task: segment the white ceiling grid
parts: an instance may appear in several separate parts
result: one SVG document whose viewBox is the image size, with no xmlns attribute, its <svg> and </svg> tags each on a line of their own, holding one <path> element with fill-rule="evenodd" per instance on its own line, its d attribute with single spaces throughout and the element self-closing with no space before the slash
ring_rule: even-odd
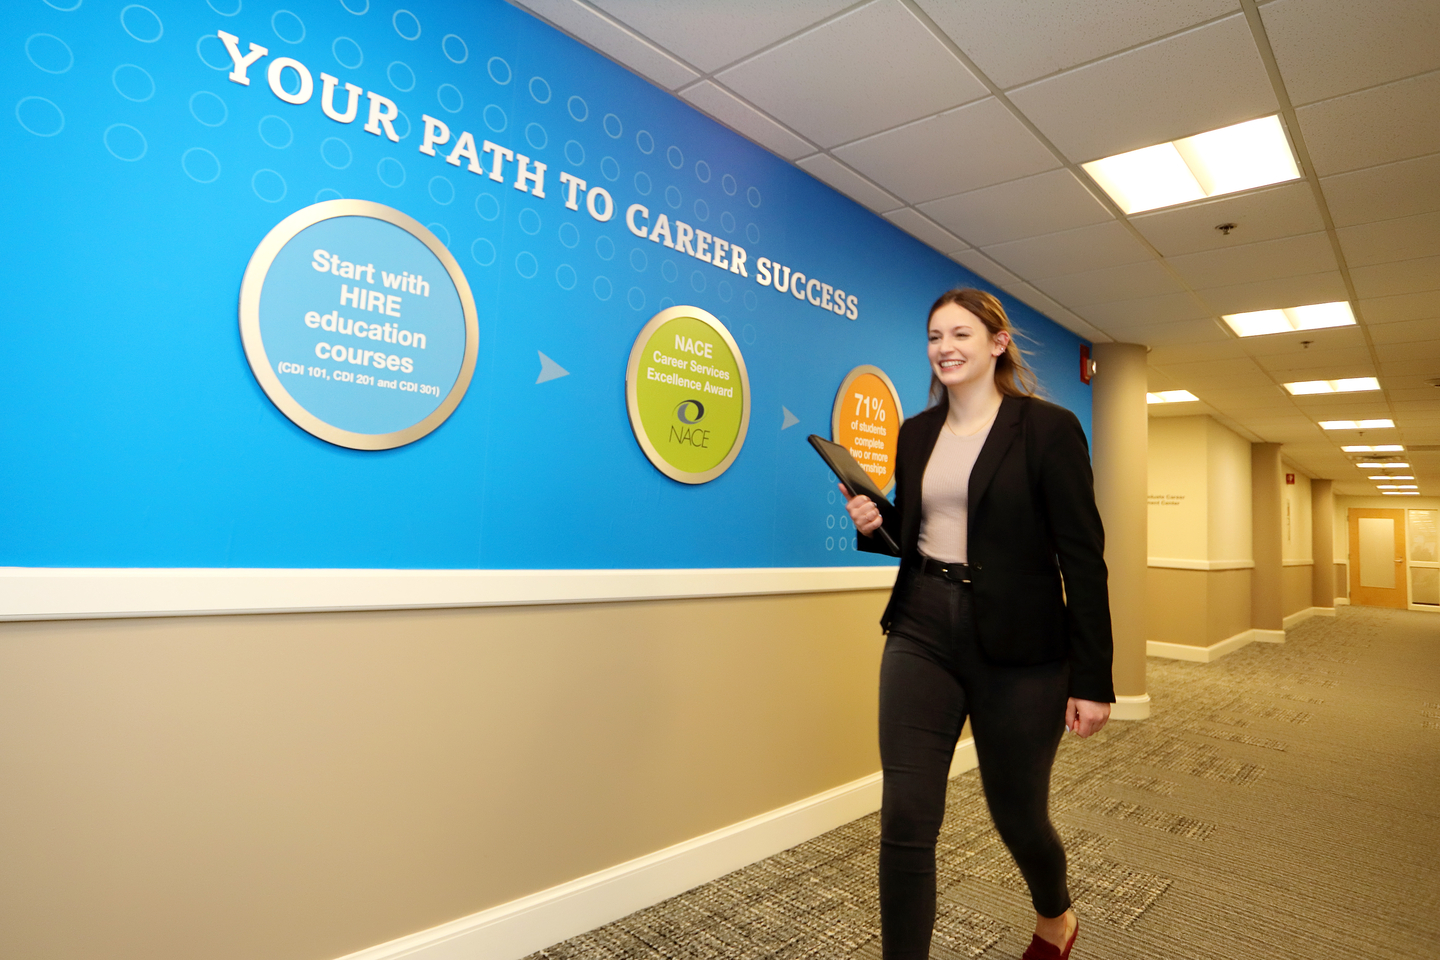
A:
<svg viewBox="0 0 1440 960">
<path fill-rule="evenodd" d="M 1374 493 L 1340 444 L 1394 441 L 1432 446 L 1440 440 L 1440 392 L 1425 382 L 1440 375 L 1440 38 L 1440 4 L 1432 0 L 1103 0 L 1078 5 L 1071 0 L 717 0 L 679 4 L 650 0 L 512 0 L 815 176 L 1083 336 L 1149 344 L 1154 389 L 1189 389 L 1203 402 L 1151 408 L 1154 416 L 1210 414 L 1251 440 L 1286 443 L 1286 458 L 1313 476 L 1335 478 L 1340 493 Z M 1301 181 L 1128 217 L 1080 169 L 1083 162 L 1279 112 L 1305 172 Z M 1361 326 L 1238 340 L 1219 319 L 1221 314 L 1350 299 Z M 1379 375 L 1382 393 L 1290 398 L 1282 381 Z M 1317 419 L 1395 418 L 1395 431 L 1321 432 Z M 1423 489 L 1440 482 L 1440 452 L 1410 454 Z"/>
</svg>

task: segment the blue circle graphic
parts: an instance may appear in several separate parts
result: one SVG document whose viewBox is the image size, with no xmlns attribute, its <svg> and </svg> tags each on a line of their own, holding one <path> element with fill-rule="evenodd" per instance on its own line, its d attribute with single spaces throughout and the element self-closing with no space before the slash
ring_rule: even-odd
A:
<svg viewBox="0 0 1440 960">
<path fill-rule="evenodd" d="M 438 222 L 433 222 L 425 225 L 440 241 L 447 249 L 450 245 L 450 235 L 448 229 L 442 224 Z"/>
<path fill-rule="evenodd" d="M 428 192 L 432 200 L 440 205 L 449 205 L 455 198 L 456 192 L 452 182 L 442 175 L 436 175 L 429 180 Z"/>
<path fill-rule="evenodd" d="M 669 297 L 664 297 L 658 302 L 657 307 L 662 310 L 663 310 L 675 305 L 675 301 Z"/>
<path fill-rule="evenodd" d="M 706 288 L 706 277 L 699 271 L 697 270 L 692 272 L 690 282 L 693 289 L 697 292 L 703 292 Z"/>
<path fill-rule="evenodd" d="M 276 171 L 271 169 L 259 169 L 252 176 L 252 190 L 259 198 L 268 203 L 276 203 L 284 198 L 288 190 L 286 182 L 282 176 Z"/>
<path fill-rule="evenodd" d="M 709 214 L 709 209 L 708 205 L 704 199 L 697 199 L 694 204 L 694 213 L 697 219 L 703 222 L 708 220 Z"/>
<path fill-rule="evenodd" d="M 377 164 L 376 170 L 377 176 L 384 185 L 391 188 L 398 188 L 403 185 L 406 179 L 406 172 L 404 166 L 398 159 L 391 157 L 384 157 Z"/>
<path fill-rule="evenodd" d="M 759 244 L 760 240 L 760 232 L 758 226 L 753 223 L 749 223 L 746 228 L 746 235 L 751 244 Z"/>
<path fill-rule="evenodd" d="M 117 122 L 106 129 L 101 138 L 111 155 L 124 162 L 135 162 L 143 159 L 148 151 L 148 144 L 142 132 L 132 125 Z"/>
<path fill-rule="evenodd" d="M 747 345 L 752 345 L 756 342 L 757 336 L 757 331 L 751 324 L 745 324 L 742 330 L 742 336 Z M 747 296 L 753 296 L 753 293 L 747 293 Z"/>
<path fill-rule="evenodd" d="M 670 146 L 667 151 L 667 162 L 675 169 L 681 169 L 684 164 L 683 152 L 677 146 Z"/>
<path fill-rule="evenodd" d="M 607 156 L 602 159 L 600 166 L 601 172 L 606 178 L 612 182 L 618 180 L 621 171 L 618 163 L 614 158 Z"/>
<path fill-rule="evenodd" d="M 215 0 L 207 0 L 207 4 L 213 12 L 225 17 L 232 17 L 237 15 L 241 12 L 242 6 L 242 0 L 233 0 L 233 9 L 222 9 L 216 5 Z"/>
<path fill-rule="evenodd" d="M 332 43 L 332 55 L 339 64 L 347 69 L 353 70 L 362 67 L 364 58 L 363 51 L 357 42 L 349 37 L 342 36 L 336 38 Z"/>
<path fill-rule="evenodd" d="M 156 88 L 153 78 L 144 68 L 134 64 L 120 64 L 112 73 L 112 85 L 121 96 L 134 102 L 146 102 L 154 96 Z"/>
<path fill-rule="evenodd" d="M 613 293 L 613 287 L 609 279 L 603 276 L 597 276 L 592 285 L 592 290 L 597 299 L 604 301 L 608 301 Z"/>
<path fill-rule="evenodd" d="M 736 193 L 738 186 L 734 177 L 727 173 L 722 177 L 721 182 L 722 188 L 727 195 L 733 195 Z"/>
<path fill-rule="evenodd" d="M 537 150 L 544 150 L 548 143 L 548 136 L 542 125 L 532 122 L 525 127 L 525 136 L 527 141 L 531 147 Z"/>
<path fill-rule="evenodd" d="M 323 188 L 317 192 L 313 202 L 317 203 L 333 199 L 343 199 L 343 195 L 337 190 L 333 188 Z"/>
<path fill-rule="evenodd" d="M 233 68 L 233 64 L 222 42 L 215 33 L 210 33 L 202 36 L 197 40 L 196 51 L 198 58 L 210 69 L 218 71 L 228 71 Z M 206 52 L 208 47 L 212 52 L 208 57 Z"/>
<path fill-rule="evenodd" d="M 277 115 L 267 115 L 260 120 L 258 130 L 261 140 L 268 146 L 274 149 L 286 149 L 293 143 L 294 135 L 293 130 L 287 121 Z"/>
<path fill-rule="evenodd" d="M 558 233 L 558 237 L 561 243 L 568 248 L 573 248 L 577 246 L 580 241 L 580 234 L 578 229 L 573 223 L 565 222 L 560 227 Z"/>
<path fill-rule="evenodd" d="M 565 145 L 564 150 L 564 154 L 567 161 L 573 166 L 579 166 L 583 165 L 585 158 L 585 152 L 583 146 L 575 140 L 569 140 Z"/>
<path fill-rule="evenodd" d="M 673 185 L 666 188 L 665 195 L 666 203 L 673 209 L 678 209 L 682 202 L 682 197 L 680 191 Z"/>
<path fill-rule="evenodd" d="M 757 208 L 761 206 L 761 195 L 758 189 L 752 186 L 747 191 L 747 199 L 751 206 Z"/>
<path fill-rule="evenodd" d="M 453 33 L 445 35 L 442 39 L 442 52 L 452 63 L 463 64 L 468 58 L 468 46 L 462 38 Z"/>
<path fill-rule="evenodd" d="M 398 112 L 396 121 L 394 123 L 397 135 L 402 141 L 409 137 L 411 130 L 411 125 L 407 114 L 402 110 Z M 403 130 L 400 129 L 403 124 Z"/>
<path fill-rule="evenodd" d="M 695 174 L 698 180 L 703 183 L 708 183 L 712 175 L 709 165 L 705 161 L 701 160 L 695 164 Z"/>
<path fill-rule="evenodd" d="M 629 257 L 632 268 L 638 272 L 644 272 L 648 266 L 648 258 L 645 252 L 642 248 L 638 248 L 633 249 Z"/>
<path fill-rule="evenodd" d="M 614 242 L 608 236 L 602 235 L 596 239 L 596 252 L 598 256 L 607 261 L 613 258 L 616 252 Z"/>
<path fill-rule="evenodd" d="M 83 0 L 74 0 L 74 2 L 67 6 L 58 3 L 53 0 L 43 0 L 47 5 L 61 12 L 72 12 L 78 9 L 82 4 Z"/>
<path fill-rule="evenodd" d="M 578 122 L 585 122 L 588 118 L 588 105 L 585 100 L 578 96 L 570 96 L 567 105 L 567 109 L 571 117 Z"/>
<path fill-rule="evenodd" d="M 539 266 L 537 258 L 528 251 L 521 251 L 516 258 L 515 265 L 517 273 L 525 279 L 532 279 L 538 274 Z"/>
<path fill-rule="evenodd" d="M 561 264 L 556 271 L 556 281 L 558 286 L 567 291 L 574 289 L 578 281 L 578 277 L 576 272 L 573 267 L 568 264 Z"/>
<path fill-rule="evenodd" d="M 643 153 L 648 155 L 652 153 L 655 147 L 654 139 L 648 131 L 644 130 L 637 131 L 636 140 L 637 147 Z"/>
<path fill-rule="evenodd" d="M 618 139 L 623 133 L 623 125 L 620 119 L 617 115 L 611 113 L 604 116 L 602 123 L 603 129 L 607 135 L 613 139 Z"/>
<path fill-rule="evenodd" d="M 485 107 L 482 116 L 487 127 L 495 133 L 503 132 L 508 124 L 508 119 L 503 109 L 497 105 L 491 104 Z"/>
<path fill-rule="evenodd" d="M 198 183 L 205 184 L 212 183 L 219 179 L 221 172 L 221 164 L 217 156 L 209 150 L 201 147 L 191 147 L 182 153 L 181 162 L 183 172 L 191 179 Z"/>
<path fill-rule="evenodd" d="M 129 36 L 142 43 L 155 43 L 163 37 L 163 23 L 157 14 L 149 8 L 138 4 L 131 4 L 122 8 L 120 15 L 121 26 Z"/>
<path fill-rule="evenodd" d="M 47 138 L 57 135 L 63 130 L 65 122 L 63 113 L 56 104 L 45 98 L 34 96 L 27 96 L 17 102 L 15 112 L 17 122 L 28 132 L 34 135 Z"/>
<path fill-rule="evenodd" d="M 449 113 L 457 113 L 463 109 L 464 103 L 463 95 L 457 87 L 447 82 L 438 86 L 436 95 L 439 105 Z"/>
<path fill-rule="evenodd" d="M 722 228 L 728 233 L 733 233 L 736 228 L 736 222 L 732 214 L 728 210 L 722 212 L 720 220 Z"/>
<path fill-rule="evenodd" d="M 410 92 L 416 86 L 416 77 L 412 68 L 402 61 L 392 61 L 386 71 L 387 80 L 398 92 Z"/>
<path fill-rule="evenodd" d="M 357 16 L 365 15 L 369 11 L 370 5 L 370 0 L 362 0 L 362 4 L 359 9 L 354 9 L 352 4 L 355 0 L 340 0 L 340 4 L 347 12 Z"/>
<path fill-rule="evenodd" d="M 536 76 L 531 79 L 529 86 L 529 91 L 531 96 L 537 103 L 544 104 L 548 103 L 551 99 L 552 93 L 551 89 L 547 81 L 543 77 Z"/>
<path fill-rule="evenodd" d="M 271 16 L 271 27 L 276 36 L 284 42 L 292 45 L 298 44 L 304 40 L 306 32 L 303 22 L 298 15 L 288 10 L 278 10 Z"/>
<path fill-rule="evenodd" d="M 493 56 L 487 63 L 487 72 L 491 79 L 500 86 L 508 85 L 513 78 L 513 73 L 507 61 L 498 56 Z"/>
<path fill-rule="evenodd" d="M 651 192 L 653 186 L 649 175 L 643 171 L 640 171 L 635 174 L 634 183 L 636 191 L 643 196 L 648 196 Z"/>
<path fill-rule="evenodd" d="M 676 265 L 673 261 L 667 259 L 662 263 L 661 270 L 662 277 L 668 282 L 674 283 L 678 278 L 678 269 Z"/>
<path fill-rule="evenodd" d="M 326 164 L 334 169 L 341 170 L 348 168 L 353 160 L 353 153 L 348 143 L 337 137 L 329 137 L 322 141 L 320 149 L 322 159 Z"/>
<path fill-rule="evenodd" d="M 483 220 L 494 221 L 500 216 L 501 210 L 499 201 L 491 194 L 482 192 L 477 197 L 475 203 L 476 212 Z"/>
<path fill-rule="evenodd" d="M 44 72 L 52 74 L 62 74 L 70 70 L 74 64 L 74 56 L 68 45 L 60 38 L 50 34 L 38 33 L 29 37 L 24 44 L 27 57 L 34 66 Z"/>
<path fill-rule="evenodd" d="M 520 229 L 527 234 L 532 235 L 538 234 L 542 227 L 542 220 L 540 214 L 533 209 L 527 207 L 520 212 L 517 219 Z"/>
<path fill-rule="evenodd" d="M 416 16 L 411 12 L 405 9 L 398 9 L 392 16 L 392 26 L 401 38 L 411 42 L 418 39 L 421 34 L 421 26 Z"/>
<path fill-rule="evenodd" d="M 472 242 L 470 250 L 472 259 L 481 267 L 487 267 L 493 265 L 497 256 L 496 248 L 490 240 L 482 237 Z"/>
<path fill-rule="evenodd" d="M 722 280 L 717 286 L 717 294 L 723 302 L 730 302 L 733 295 L 733 291 L 731 285 L 728 281 Z"/>
<path fill-rule="evenodd" d="M 632 309 L 638 311 L 643 309 L 646 298 L 644 292 L 638 287 L 631 287 L 627 293 L 627 302 Z"/>
<path fill-rule="evenodd" d="M 753 290 L 747 290 L 744 294 L 743 301 L 746 308 L 753 311 L 758 308 L 758 299 Z"/>
</svg>

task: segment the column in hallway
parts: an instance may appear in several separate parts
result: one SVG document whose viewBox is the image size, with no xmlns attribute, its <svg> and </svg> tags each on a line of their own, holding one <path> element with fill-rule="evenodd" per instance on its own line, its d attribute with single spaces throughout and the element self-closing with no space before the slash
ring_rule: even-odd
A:
<svg viewBox="0 0 1440 960">
<path fill-rule="evenodd" d="M 1282 573 L 1283 558 L 1281 445 L 1276 443 L 1252 443 L 1251 450 L 1253 572 L 1251 594 L 1251 626 L 1256 632 L 1256 639 L 1265 642 L 1284 642 Z"/>
<path fill-rule="evenodd" d="M 1333 561 L 1334 531 L 1334 513 L 1333 480 L 1312 479 L 1311 484 L 1312 512 L 1312 605 L 1324 609 L 1333 609 L 1335 594 L 1335 566 Z"/>
<path fill-rule="evenodd" d="M 1146 687 L 1145 591 L 1148 559 L 1147 522 L 1148 417 L 1146 403 L 1147 381 L 1147 347 L 1138 344 L 1098 343 L 1093 346 L 1096 370 L 1092 383 L 1093 464 L 1096 484 L 1096 498 L 1106 533 L 1105 559 L 1109 570 L 1110 600 L 1115 644 L 1114 677 L 1117 700 L 1112 716 L 1118 719 L 1143 719 L 1149 716 L 1150 699 Z"/>
</svg>

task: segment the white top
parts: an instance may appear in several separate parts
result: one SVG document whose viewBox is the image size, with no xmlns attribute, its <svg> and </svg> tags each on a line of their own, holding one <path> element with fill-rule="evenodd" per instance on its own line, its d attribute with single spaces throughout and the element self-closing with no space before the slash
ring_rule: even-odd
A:
<svg viewBox="0 0 1440 960">
<path fill-rule="evenodd" d="M 958 563 L 967 561 L 968 485 L 973 466 L 994 422 L 993 416 L 979 431 L 968 436 L 956 436 L 947 425 L 943 426 L 926 466 L 922 482 L 921 503 L 921 521 L 918 545 L 922 555 L 944 562 Z"/>
</svg>

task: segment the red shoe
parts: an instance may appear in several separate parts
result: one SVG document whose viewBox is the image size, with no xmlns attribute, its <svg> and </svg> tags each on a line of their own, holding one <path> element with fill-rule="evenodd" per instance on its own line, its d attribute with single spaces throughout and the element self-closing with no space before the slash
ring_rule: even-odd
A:
<svg viewBox="0 0 1440 960">
<path fill-rule="evenodd" d="M 1071 950 L 1078 935 L 1078 917 L 1076 926 L 1063 950 L 1037 935 L 1032 936 L 1032 941 L 1020 960 L 1068 960 Z"/>
</svg>

